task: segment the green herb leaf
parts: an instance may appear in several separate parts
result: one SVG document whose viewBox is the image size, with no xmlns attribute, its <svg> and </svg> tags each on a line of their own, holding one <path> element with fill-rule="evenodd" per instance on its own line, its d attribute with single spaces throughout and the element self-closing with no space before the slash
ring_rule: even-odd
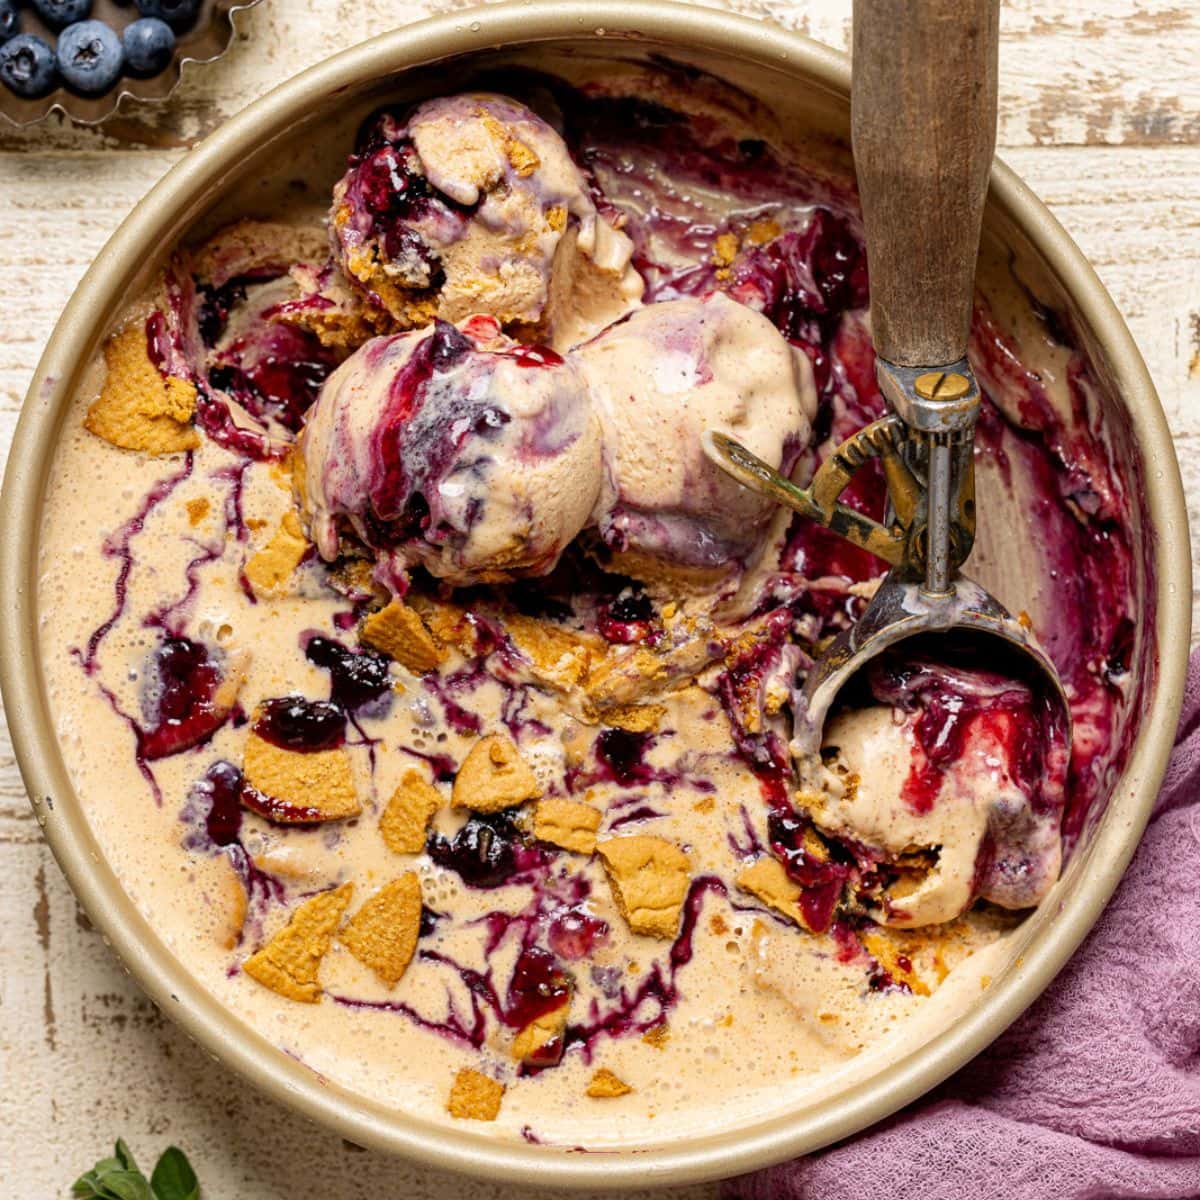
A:
<svg viewBox="0 0 1200 1200">
<path fill-rule="evenodd" d="M 72 1195 L 83 1200 L 93 1200 L 97 1197 L 102 1197 L 102 1186 L 96 1168 L 77 1178 L 72 1188 Z"/>
<path fill-rule="evenodd" d="M 127 1145 L 122 1139 L 118 1139 L 115 1148 L 115 1156 L 118 1161 L 122 1170 L 141 1174 L 133 1156 Z"/>
<path fill-rule="evenodd" d="M 103 1189 L 100 1194 L 106 1200 L 155 1200 L 154 1194 L 144 1176 L 139 1171 L 119 1170 L 110 1172 L 103 1177 Z"/>
<path fill-rule="evenodd" d="M 194 1171 L 184 1153 L 178 1147 L 170 1146 L 160 1157 L 153 1171 L 151 1185 L 156 1200 L 199 1200 L 199 1185 Z"/>
</svg>

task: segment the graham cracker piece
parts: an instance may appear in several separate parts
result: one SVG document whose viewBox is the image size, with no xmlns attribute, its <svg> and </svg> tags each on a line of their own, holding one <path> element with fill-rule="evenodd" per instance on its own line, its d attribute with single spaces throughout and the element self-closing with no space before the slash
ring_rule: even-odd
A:
<svg viewBox="0 0 1200 1200">
<path fill-rule="evenodd" d="M 480 652 L 480 642 L 477 627 L 465 608 L 452 602 L 414 593 L 410 601 L 410 606 L 417 611 L 433 638 L 434 642 L 455 647 L 468 657 L 473 657 Z"/>
<path fill-rule="evenodd" d="M 307 1003 L 317 1003 L 322 991 L 318 977 L 320 965 L 352 896 L 353 884 L 346 883 L 338 887 L 311 897 L 296 909 L 287 925 L 273 936 L 265 945 L 243 963 L 242 969 L 260 984 L 290 999 Z"/>
<path fill-rule="evenodd" d="M 871 956 L 892 978 L 897 983 L 907 986 L 914 995 L 925 996 L 931 995 L 931 990 L 915 970 L 911 957 L 904 952 L 905 947 L 880 930 L 880 932 L 865 934 L 862 939 L 863 946 Z"/>
<path fill-rule="evenodd" d="M 219 944 L 226 950 L 233 950 L 237 946 L 245 921 L 248 905 L 247 893 L 241 879 L 228 857 L 222 855 L 217 861 L 220 865 L 218 908 L 222 910 L 218 923 L 217 936 Z"/>
<path fill-rule="evenodd" d="M 311 752 L 299 752 L 277 746 L 251 731 L 247 738 L 243 759 L 243 774 L 246 782 L 264 796 L 277 801 L 285 810 L 271 815 L 279 823 L 341 820 L 359 814 L 361 807 L 355 787 L 349 754 L 343 747 Z M 297 816 L 289 817 L 288 808 L 296 810 Z"/>
<path fill-rule="evenodd" d="M 506 734 L 491 734 L 477 741 L 461 765 L 453 783 L 452 800 L 454 807 L 487 813 L 499 811 L 541 796 L 541 788 L 532 771 L 522 758 L 516 746 Z"/>
<path fill-rule="evenodd" d="M 323 346 L 352 352 L 372 337 L 390 332 L 394 325 L 386 309 L 370 304 L 337 267 L 322 257 L 311 263 L 295 263 L 288 271 L 300 294 L 299 301 L 285 306 L 275 319 L 303 328 L 316 336 Z"/>
<path fill-rule="evenodd" d="M 593 1098 L 615 1098 L 631 1093 L 634 1089 L 611 1071 L 605 1068 L 600 1068 L 593 1075 L 586 1089 L 586 1095 Z"/>
<path fill-rule="evenodd" d="M 670 1039 L 670 1030 L 667 1022 L 663 1021 L 652 1027 L 643 1034 L 641 1041 L 657 1049 L 662 1049 Z"/>
<path fill-rule="evenodd" d="M 289 510 L 284 515 L 275 533 L 267 544 L 259 550 L 247 561 L 244 572 L 256 596 L 262 599 L 280 593 L 310 548 L 298 515 L 294 510 Z"/>
<path fill-rule="evenodd" d="M 689 857 L 674 843 L 654 836 L 632 836 L 612 839 L 599 843 L 596 848 L 602 859 L 616 904 L 632 932 L 660 938 L 673 938 L 677 933 L 681 908 L 689 887 L 691 874 Z"/>
<path fill-rule="evenodd" d="M 185 507 L 190 525 L 197 526 L 206 518 L 211 508 L 211 501 L 206 497 L 198 497 L 187 501 Z"/>
<path fill-rule="evenodd" d="M 535 679 L 559 691 L 567 691 L 580 685 L 588 673 L 593 652 L 586 640 L 568 630 L 544 621 L 519 614 L 509 614 L 504 619 L 504 627 L 510 639 L 522 656 L 530 661 Z"/>
<path fill-rule="evenodd" d="M 510 129 L 484 108 L 478 107 L 475 114 L 492 138 L 501 145 L 505 154 L 517 175 L 523 178 L 529 177 L 540 164 L 540 160 L 534 151 L 518 138 Z M 494 185 L 497 181 L 493 179 L 480 180 L 482 190 Z"/>
<path fill-rule="evenodd" d="M 570 1004 L 569 998 L 565 1003 L 535 1019 L 521 1029 L 514 1041 L 512 1049 L 513 1056 L 521 1061 L 541 1066 L 553 1065 L 561 1058 L 563 1034 L 566 1028 Z"/>
<path fill-rule="evenodd" d="M 800 902 L 802 891 L 801 887 L 788 876 L 782 863 L 770 856 L 763 856 L 741 871 L 736 878 L 738 888 L 756 897 L 771 908 L 790 919 L 802 928 L 812 931 L 804 916 Z"/>
<path fill-rule="evenodd" d="M 607 710 L 603 713 L 603 721 L 605 725 L 637 733 L 653 732 L 657 730 L 666 714 L 666 707 L 661 704 L 647 704 L 618 706 Z"/>
<path fill-rule="evenodd" d="M 454 1118 L 486 1121 L 495 1120 L 499 1113 L 505 1088 L 499 1081 L 470 1068 L 462 1068 L 456 1076 L 446 1104 L 447 1112 Z"/>
<path fill-rule="evenodd" d="M 389 986 L 394 986 L 404 974 L 415 952 L 420 930 L 422 903 L 420 880 L 416 872 L 408 872 L 386 885 L 363 904 L 341 931 L 339 938 L 354 957 L 374 971 L 379 978 Z"/>
<path fill-rule="evenodd" d="M 416 674 L 424 674 L 432 671 L 446 661 L 447 651 L 432 635 L 418 612 L 399 598 L 394 598 L 385 608 L 367 617 L 360 630 L 360 641 L 365 645 L 382 652 Z"/>
<path fill-rule="evenodd" d="M 535 839 L 581 854 L 589 855 L 595 850 L 598 830 L 602 820 L 602 813 L 597 809 L 585 803 L 554 797 L 540 799 L 534 808 L 533 831 Z"/>
<path fill-rule="evenodd" d="M 735 233 L 726 231 L 716 237 L 710 262 L 719 267 L 728 267 L 735 259 L 739 250 L 739 239 Z"/>
<path fill-rule="evenodd" d="M 380 820 L 380 833 L 388 849 L 397 854 L 420 854 L 425 848 L 429 821 L 442 803 L 440 793 L 415 770 L 408 770 L 394 792 Z"/>
<path fill-rule="evenodd" d="M 84 421 L 85 429 L 118 447 L 156 455 L 195 450 L 201 439 L 191 423 L 195 412 L 197 392 L 192 383 L 173 377 L 164 377 L 149 356 L 146 331 L 140 324 L 134 323 L 109 338 L 103 350 L 107 371 L 100 394 L 90 407 Z"/>
</svg>

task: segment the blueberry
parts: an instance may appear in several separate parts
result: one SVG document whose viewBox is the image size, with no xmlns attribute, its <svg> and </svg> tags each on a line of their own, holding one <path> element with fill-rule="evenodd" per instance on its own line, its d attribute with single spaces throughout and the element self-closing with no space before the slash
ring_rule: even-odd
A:
<svg viewBox="0 0 1200 1200">
<path fill-rule="evenodd" d="M 188 28 L 194 23 L 201 5 L 201 0 L 136 0 L 137 9 L 143 17 L 152 17 L 164 20 L 176 31 Z"/>
<path fill-rule="evenodd" d="M 0 0 L 0 44 L 2 44 L 17 33 L 19 25 L 19 19 L 13 0 Z"/>
<path fill-rule="evenodd" d="M 16 35 L 0 46 L 0 79 L 13 93 L 26 98 L 35 98 L 46 94 L 55 86 L 57 79 L 54 51 L 40 38 L 32 34 L 25 33 Z"/>
<path fill-rule="evenodd" d="M 141 18 L 130 23 L 123 31 L 122 40 L 127 66 L 131 72 L 141 75 L 155 75 L 165 69 L 172 60 L 175 44 L 175 34 L 165 22 L 157 18 Z"/>
<path fill-rule="evenodd" d="M 97 95 L 106 91 L 115 83 L 121 72 L 123 64 L 123 53 L 119 37 L 106 23 L 96 20 L 89 20 L 70 25 L 58 36 L 57 55 L 59 71 L 68 85 L 79 92 L 90 95 Z"/>
<path fill-rule="evenodd" d="M 54 29 L 61 29 L 73 23 L 83 20 L 89 16 L 93 0 L 32 0 L 32 6 L 47 25 Z"/>
</svg>

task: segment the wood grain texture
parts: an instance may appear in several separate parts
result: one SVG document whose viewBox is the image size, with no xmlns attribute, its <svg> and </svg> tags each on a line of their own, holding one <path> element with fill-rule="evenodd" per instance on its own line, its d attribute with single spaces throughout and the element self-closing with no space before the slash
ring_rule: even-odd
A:
<svg viewBox="0 0 1200 1200">
<path fill-rule="evenodd" d="M 867 239 L 867 259 L 870 273 L 872 329 L 877 352 L 892 363 L 909 367 L 946 365 L 965 357 L 971 320 L 973 284 L 988 177 L 995 149 L 999 0 L 853 0 L 852 144 Z"/>
<path fill-rule="evenodd" d="M 147 1160 L 171 1139 L 184 1147 L 202 1170 L 206 1200 L 343 1200 L 363 1196 L 406 1196 L 418 1200 L 516 1200 L 516 1190 L 459 1181 L 354 1149 L 251 1094 L 151 1008 L 80 913 L 31 816 L 4 728 L 0 723 L 0 1080 L 0 1176 L 14 1195 L 54 1198 L 120 1134 Z M 1200 7 L 1186 0 L 1006 0 L 1001 15 L 999 151 L 1050 206 L 1095 265 L 1147 358 L 1175 434 L 1189 497 L 1194 540 L 1200 531 L 1200 71 Z M 22 397 L 47 335 L 79 277 L 119 220 L 189 145 L 275 83 L 343 46 L 435 11 L 466 8 L 453 0 L 268 0 L 240 19 L 238 40 L 221 62 L 189 73 L 170 108 L 130 111 L 98 132 L 55 123 L 27 132 L 0 131 L 0 458 L 5 457 Z M 848 48 L 851 0 L 710 0 Z M 709 1186 L 677 1193 L 688 1200 L 716 1196 Z"/>
</svg>

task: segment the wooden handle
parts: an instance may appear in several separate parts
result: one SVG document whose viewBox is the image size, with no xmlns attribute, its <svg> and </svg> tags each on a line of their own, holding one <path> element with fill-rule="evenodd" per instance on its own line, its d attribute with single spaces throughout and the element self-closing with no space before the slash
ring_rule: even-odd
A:
<svg viewBox="0 0 1200 1200">
<path fill-rule="evenodd" d="M 853 147 L 866 233 L 873 334 L 877 354 L 902 366 L 943 366 L 965 356 L 982 216 L 996 133 L 999 0 L 854 0 L 852 114 Z"/>
</svg>

